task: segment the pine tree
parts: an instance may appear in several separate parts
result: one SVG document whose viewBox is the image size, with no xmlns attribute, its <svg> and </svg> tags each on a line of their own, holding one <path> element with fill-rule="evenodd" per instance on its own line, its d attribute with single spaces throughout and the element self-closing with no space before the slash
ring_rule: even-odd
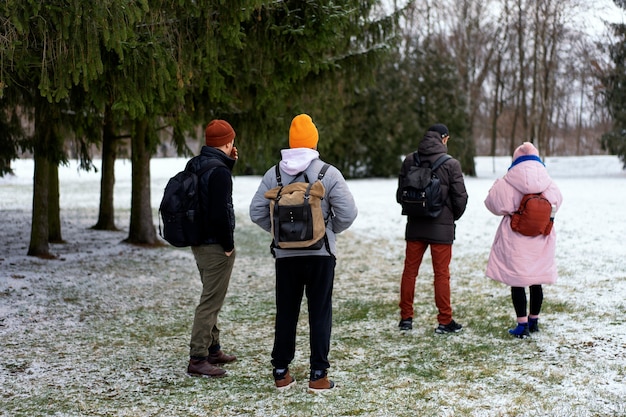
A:
<svg viewBox="0 0 626 417">
<path fill-rule="evenodd" d="M 611 25 L 616 39 L 614 43 L 609 46 L 609 53 L 614 66 L 609 70 L 601 74 L 600 77 L 604 87 L 603 91 L 605 103 L 613 120 L 613 130 L 603 135 L 601 139 L 602 148 L 614 154 L 618 155 L 623 163 L 624 170 L 626 167 L 626 24 L 620 23 Z M 626 1 L 620 0 L 613 0 L 621 9 L 626 9 Z"/>
<path fill-rule="evenodd" d="M 168 126 L 179 151 L 189 154 L 184 140 L 196 126 L 216 117 L 229 118 L 245 145 L 241 147 L 245 171 L 262 171 L 278 157 L 278 150 L 285 145 L 289 122 L 299 112 L 312 113 L 325 136 L 320 148 L 334 159 L 342 156 L 333 143 L 341 135 L 345 120 L 340 109 L 348 101 L 351 87 L 372 77 L 370 67 L 386 49 L 397 17 L 372 20 L 371 14 L 378 0 L 351 0 L 338 5 L 331 0 L 270 2 L 255 0 L 225 2 L 221 0 L 208 1 L 112 0 L 67 3 L 60 0 L 24 4 L 16 0 L 8 0 L 0 4 L 0 18 L 7 35 L 1 38 L 0 61 L 11 64 L 0 67 L 0 93 L 6 126 L 8 97 L 16 98 L 10 105 L 18 105 L 34 118 L 35 136 L 19 142 L 7 133 L 1 140 L 9 142 L 11 151 L 2 151 L 3 157 L 13 158 L 20 146 L 34 151 L 36 165 L 33 218 L 30 253 L 41 257 L 48 254 L 49 210 L 59 211 L 58 205 L 48 203 L 57 193 L 49 193 L 47 176 L 55 176 L 53 167 L 65 160 L 65 139 L 69 132 L 54 125 L 56 118 L 47 115 L 76 115 L 62 125 L 70 127 L 78 146 L 83 167 L 90 167 L 89 143 L 95 137 L 108 140 L 127 135 L 131 138 L 131 156 L 133 164 L 132 205 L 128 243 L 157 244 L 150 203 L 150 160 L 161 139 L 159 129 Z M 112 206 L 113 166 L 116 148 L 107 142 L 103 159 L 109 166 L 103 174 L 102 208 Z M 92 134 L 97 125 L 103 126 L 101 135 Z"/>
<path fill-rule="evenodd" d="M 16 144 L 23 149 L 33 150 L 35 165 L 31 235 L 28 255 L 50 257 L 48 241 L 61 239 L 58 198 L 58 178 L 55 167 L 66 160 L 64 145 L 64 122 L 69 114 L 71 90 L 79 85 L 87 91 L 91 82 L 102 74 L 101 45 L 118 43 L 125 32 L 125 25 L 138 10 L 134 2 L 123 0 L 113 0 L 94 2 L 74 2 L 70 8 L 64 1 L 26 2 L 15 0 L 8 0 L 0 4 L 0 14 L 5 34 L 1 39 L 0 60 L 4 63 L 0 68 L 0 98 L 5 113 L 8 106 L 19 105 L 23 116 L 32 117 L 34 130 L 33 137 L 24 137 Z M 57 199 L 50 204 L 49 198 Z"/>
</svg>

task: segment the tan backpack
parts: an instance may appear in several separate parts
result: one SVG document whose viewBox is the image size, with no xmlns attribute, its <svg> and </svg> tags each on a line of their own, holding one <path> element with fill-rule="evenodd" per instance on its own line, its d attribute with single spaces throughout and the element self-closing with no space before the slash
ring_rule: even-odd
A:
<svg viewBox="0 0 626 417">
<path fill-rule="evenodd" d="M 322 209 L 322 201 L 325 196 L 325 189 L 321 181 L 330 165 L 326 163 L 321 169 L 315 182 L 309 182 L 307 175 L 303 174 L 305 182 L 293 182 L 287 185 L 282 185 L 280 171 L 277 163 L 276 172 L 278 186 L 267 191 L 264 195 L 270 202 L 271 231 L 273 238 L 272 246 L 281 249 L 319 249 L 324 245 L 326 232 L 326 221 Z"/>
</svg>

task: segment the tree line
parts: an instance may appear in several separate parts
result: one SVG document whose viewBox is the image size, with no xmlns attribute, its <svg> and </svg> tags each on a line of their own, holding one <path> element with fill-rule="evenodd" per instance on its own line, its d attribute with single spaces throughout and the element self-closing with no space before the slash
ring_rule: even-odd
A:
<svg viewBox="0 0 626 417">
<path fill-rule="evenodd" d="M 279 159 L 279 149 L 286 147 L 289 122 L 295 114 L 310 113 L 320 130 L 319 152 L 351 178 L 396 176 L 402 156 L 415 149 L 426 127 L 439 121 L 447 124 L 452 134 L 448 151 L 460 160 L 466 174 L 473 175 L 475 154 L 507 155 L 523 140 L 534 141 L 543 154 L 585 154 L 599 151 L 600 144 L 615 153 L 614 137 L 600 141 L 600 134 L 610 131 L 619 106 L 611 107 L 619 83 L 610 84 L 616 68 L 605 57 L 618 58 L 617 50 L 595 43 L 573 24 L 576 13 L 584 12 L 585 2 L 574 0 L 474 0 L 412 1 L 348 0 L 340 3 L 328 0 L 271 1 L 159 0 L 46 1 L 6 0 L 0 6 L 0 175 L 11 174 L 11 161 L 28 154 L 35 160 L 31 233 L 28 255 L 48 257 L 50 242 L 62 241 L 59 201 L 58 166 L 75 157 L 84 169 L 101 169 L 101 196 L 96 229 L 114 230 L 113 193 L 115 182 L 114 162 L 120 155 L 132 160 L 132 194 L 128 244 L 158 244 L 150 203 L 150 159 L 166 146 L 182 157 L 197 153 L 201 144 L 200 127 L 213 118 L 225 118 L 235 127 L 240 155 L 235 174 L 261 174 Z M 94 167 L 94 156 L 100 157 L 102 166 Z"/>
</svg>

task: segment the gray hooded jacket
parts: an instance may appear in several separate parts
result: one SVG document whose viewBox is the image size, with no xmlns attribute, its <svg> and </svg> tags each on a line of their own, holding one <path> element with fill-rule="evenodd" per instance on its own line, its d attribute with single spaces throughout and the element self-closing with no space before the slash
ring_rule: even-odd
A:
<svg viewBox="0 0 626 417">
<path fill-rule="evenodd" d="M 329 254 L 325 246 L 320 249 L 314 250 L 275 249 L 276 258 L 303 256 L 336 256 L 336 235 L 349 228 L 356 218 L 358 211 L 353 197 L 341 172 L 335 166 L 330 166 L 322 180 L 326 193 L 322 203 L 322 209 L 328 219 L 326 231 L 331 253 Z M 310 181 L 315 181 L 324 163 L 319 157 L 319 153 L 315 150 L 303 148 L 281 150 L 282 158 L 279 164 L 283 184 L 291 183 L 299 172 L 305 172 Z M 270 201 L 264 197 L 265 192 L 278 185 L 274 165 L 265 174 L 251 202 L 249 211 L 251 220 L 267 232 L 271 232 Z"/>
</svg>

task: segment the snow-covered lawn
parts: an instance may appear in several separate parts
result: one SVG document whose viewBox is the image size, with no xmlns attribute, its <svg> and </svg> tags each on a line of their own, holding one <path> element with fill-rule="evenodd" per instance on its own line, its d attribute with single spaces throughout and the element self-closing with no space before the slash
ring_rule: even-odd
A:
<svg viewBox="0 0 626 417">
<path fill-rule="evenodd" d="M 508 288 L 483 276 L 488 254 L 499 219 L 484 209 L 483 200 L 495 178 L 505 173 L 511 158 L 476 158 L 478 177 L 465 179 L 470 199 L 466 213 L 458 223 L 452 265 L 452 300 L 456 319 L 466 327 L 460 335 L 434 336 L 435 319 L 430 258 L 426 258 L 417 282 L 414 331 L 404 335 L 397 330 L 399 281 L 402 269 L 404 220 L 394 199 L 396 179 L 349 180 L 360 211 L 354 226 L 340 237 L 334 300 L 335 306 L 330 375 L 339 388 L 322 396 L 306 393 L 308 370 L 308 330 L 303 309 L 296 357 L 291 368 L 299 384 L 282 394 L 274 391 L 269 360 L 273 338 L 273 262 L 269 253 L 269 237 L 248 220 L 247 208 L 261 177 L 237 176 L 234 181 L 237 222 L 237 260 L 221 321 L 223 347 L 240 358 L 228 367 L 228 378 L 213 380 L 185 377 L 189 332 L 200 285 L 190 249 L 132 247 L 120 242 L 127 237 L 130 200 L 130 162 L 119 160 L 116 169 L 115 208 L 119 232 L 98 232 L 88 228 L 97 222 L 99 174 L 78 172 L 75 163 L 60 169 L 62 232 L 67 243 L 51 245 L 57 261 L 27 257 L 32 205 L 32 160 L 15 161 L 16 175 L 0 179 L 0 415 L 113 416 L 533 416 L 626 416 L 626 174 L 615 156 L 547 158 L 546 165 L 564 194 L 564 204 L 556 219 L 559 282 L 546 287 L 541 332 L 526 340 L 511 339 L 506 330 L 515 323 Z M 166 180 L 185 165 L 183 159 L 154 159 L 152 165 L 152 201 L 155 215 Z"/>
</svg>

